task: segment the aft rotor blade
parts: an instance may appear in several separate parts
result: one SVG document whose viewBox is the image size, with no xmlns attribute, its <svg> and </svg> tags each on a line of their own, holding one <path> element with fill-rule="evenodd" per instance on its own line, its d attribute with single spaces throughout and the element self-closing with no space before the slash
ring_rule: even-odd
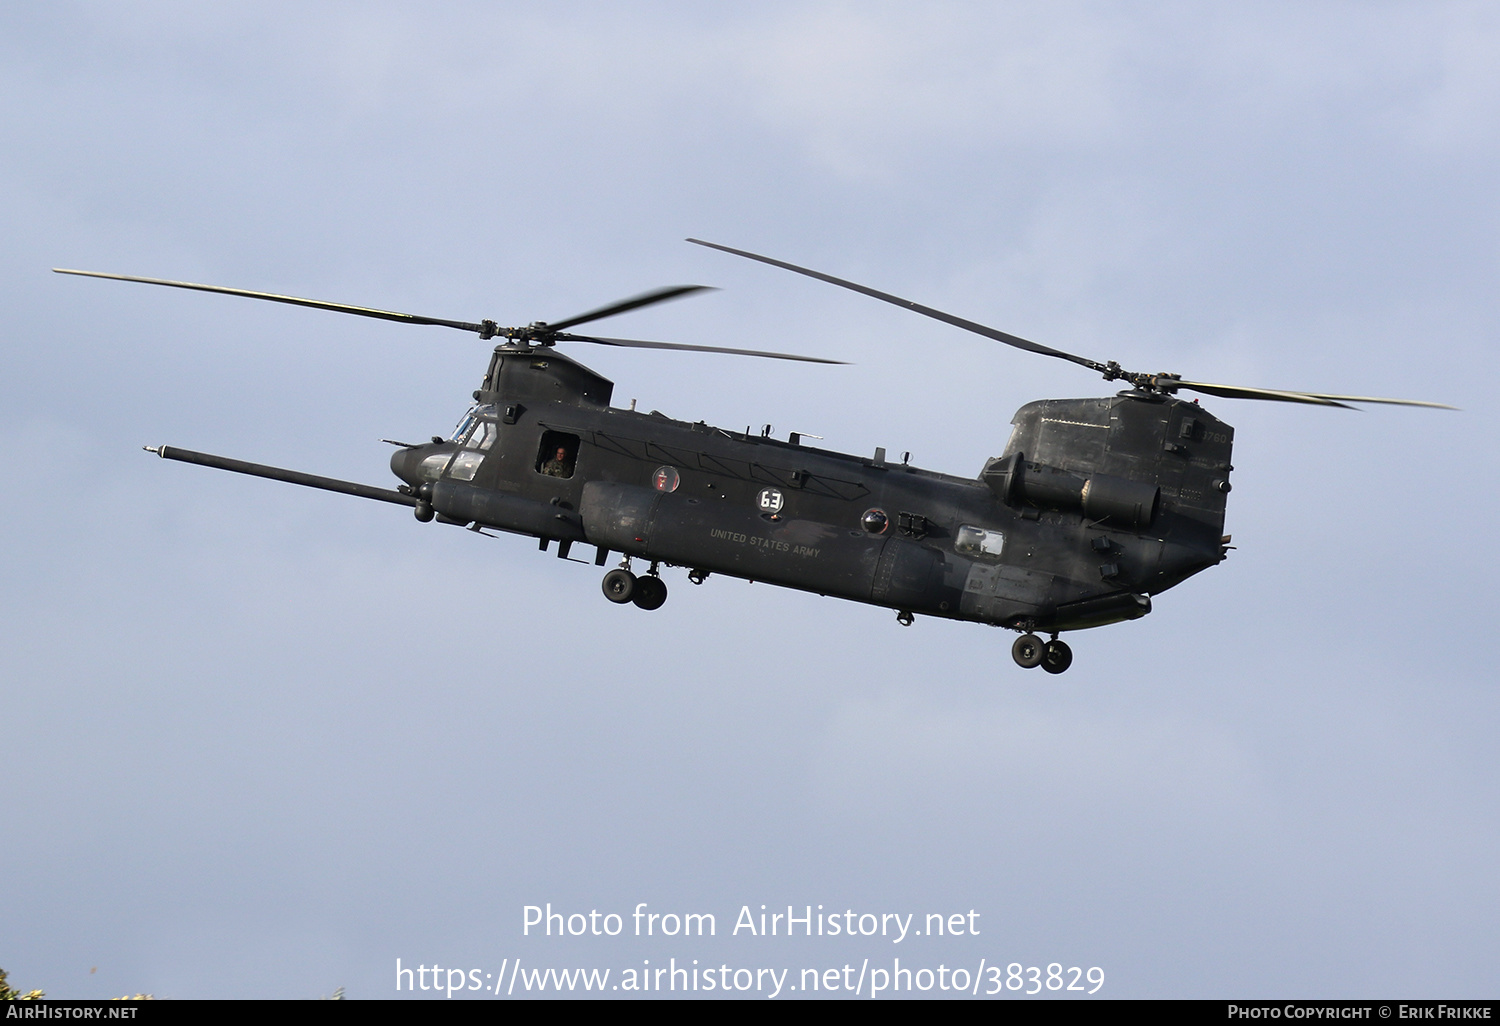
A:
<svg viewBox="0 0 1500 1026">
<path fill-rule="evenodd" d="M 846 361 L 841 361 L 786 353 L 686 344 L 667 343 L 654 341 L 563 334 L 556 336 L 557 341 L 586 342 L 620 347 L 701 352 L 768 358 L 826 364 L 845 365 Z"/>
<path fill-rule="evenodd" d="M 1295 391 L 1273 390 L 1248 387 L 1173 380 L 1169 385 L 1174 389 L 1178 387 L 1222 397 L 1272 400 L 1351 408 L 1348 403 L 1373 403 L 1456 410 L 1453 406 L 1436 402 L 1376 397 L 1341 395 Z"/>
<path fill-rule="evenodd" d="M 697 285 L 683 285 L 657 289 L 559 322 L 548 322 L 547 329 L 554 331 L 560 331 L 587 322 L 605 318 L 642 307 L 667 301 L 700 291 L 713 291 L 712 287 Z"/>
<path fill-rule="evenodd" d="M 1306 393 L 1326 400 L 1335 401 L 1412 406 L 1438 409 L 1459 410 L 1460 408 L 1451 405 L 1428 401 L 1424 401 L 1378 397 L 1336 395 L 1317 393 Z"/>
<path fill-rule="evenodd" d="M 258 299 L 404 323 L 443 326 L 480 333 L 485 329 L 481 324 L 434 318 L 411 314 L 248 290 L 203 284 L 70 269 L 52 268 L 59 273 L 149 284 Z"/>
<path fill-rule="evenodd" d="M 1163 388 L 1173 391 L 1182 388 L 1222 397 L 1267 400 L 1337 407 L 1353 409 L 1345 404 L 1328 398 L 1307 393 L 1240 386 L 1199 383 L 1172 379 L 1161 383 Z"/>
<path fill-rule="evenodd" d="M 696 239 L 688 238 L 688 242 L 754 260 L 801 274 L 875 298 L 1026 351 L 1062 359 L 1096 370 L 1105 371 L 1106 365 L 1034 342 L 912 301 L 826 274 L 757 254 Z"/>
</svg>

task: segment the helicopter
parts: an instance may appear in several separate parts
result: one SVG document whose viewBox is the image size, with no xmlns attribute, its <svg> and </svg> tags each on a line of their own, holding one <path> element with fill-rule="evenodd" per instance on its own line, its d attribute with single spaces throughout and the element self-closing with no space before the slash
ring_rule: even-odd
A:
<svg viewBox="0 0 1500 1026">
<path fill-rule="evenodd" d="M 576 334 L 571 328 L 706 290 L 695 284 L 656 289 L 561 321 L 502 328 L 496 321 L 464 322 L 221 286 L 60 268 L 61 273 L 239 296 L 410 324 L 448 327 L 499 340 L 471 405 L 451 435 L 417 443 L 390 440 L 396 489 L 356 483 L 165 445 L 144 447 L 163 458 L 410 507 L 418 521 L 530 536 L 568 561 L 575 545 L 592 545 L 596 567 L 621 556 L 600 582 L 608 601 L 655 611 L 668 599 L 662 567 L 686 568 L 693 585 L 717 574 L 890 608 L 906 627 L 920 614 L 1016 630 L 1011 656 L 1018 665 L 1060 675 L 1074 659 L 1061 633 L 1137 619 L 1150 613 L 1152 597 L 1223 561 L 1233 546 L 1223 532 L 1234 428 L 1177 392 L 1347 408 L 1354 402 L 1454 409 L 1441 403 L 1204 383 L 1167 373 L 1137 373 L 1051 347 L 815 270 L 693 238 L 692 243 L 840 286 L 1027 352 L 1068 361 L 1130 386 L 1110 397 L 1038 400 L 1019 407 L 1008 443 L 974 478 L 920 468 L 877 447 L 868 458 L 814 447 L 802 433 L 742 432 L 611 406 L 613 383 L 555 349 L 562 342 L 724 354 L 831 364 L 839 361 L 795 354 Z"/>
</svg>

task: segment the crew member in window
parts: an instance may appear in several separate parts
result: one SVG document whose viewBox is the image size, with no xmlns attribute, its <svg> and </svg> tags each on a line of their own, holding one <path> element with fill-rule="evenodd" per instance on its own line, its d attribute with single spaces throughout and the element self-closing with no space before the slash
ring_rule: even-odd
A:
<svg viewBox="0 0 1500 1026">
<path fill-rule="evenodd" d="M 572 473 L 572 468 L 569 461 L 566 448 L 560 446 L 556 450 L 555 456 L 544 463 L 542 467 L 542 473 L 551 476 L 562 478 L 570 477 Z"/>
</svg>

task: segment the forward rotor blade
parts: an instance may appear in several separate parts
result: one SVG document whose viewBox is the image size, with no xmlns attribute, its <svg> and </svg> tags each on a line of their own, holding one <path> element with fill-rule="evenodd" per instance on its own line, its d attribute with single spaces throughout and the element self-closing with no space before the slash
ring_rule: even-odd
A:
<svg viewBox="0 0 1500 1026">
<path fill-rule="evenodd" d="M 1456 410 L 1454 406 L 1428 401 L 1277 390 L 1173 380 L 1172 386 L 1223 397 L 1273 400 L 1335 406 L 1353 409 L 1347 403 L 1373 403 Z"/>
<path fill-rule="evenodd" d="M 442 319 L 323 301 L 220 286 L 80 270 L 52 268 L 57 273 L 150 284 L 257 299 L 405 323 L 443 326 L 480 333 L 484 330 L 481 324 Z"/>
<path fill-rule="evenodd" d="M 701 352 L 758 357 L 826 364 L 845 365 L 846 361 L 841 361 L 786 353 L 686 344 L 669 343 L 653 341 L 562 334 L 555 337 L 557 341 L 586 342 L 619 347 Z"/>
<path fill-rule="evenodd" d="M 826 274 L 764 256 L 696 239 L 688 238 L 688 242 L 754 260 L 801 274 L 875 298 L 1026 351 L 1062 359 L 1096 370 L 1105 371 L 1105 365 L 1089 359 L 1059 350 L 883 292 Z"/>
<path fill-rule="evenodd" d="M 712 287 L 697 285 L 683 285 L 657 289 L 639 295 L 559 322 L 548 323 L 547 328 L 552 331 L 561 331 L 580 324 L 608 317 L 649 305 L 667 301 L 700 291 L 713 291 Z"/>
</svg>

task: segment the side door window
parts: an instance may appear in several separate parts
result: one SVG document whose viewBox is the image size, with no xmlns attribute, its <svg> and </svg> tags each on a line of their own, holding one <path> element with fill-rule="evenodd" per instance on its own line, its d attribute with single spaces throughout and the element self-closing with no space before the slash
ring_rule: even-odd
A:
<svg viewBox="0 0 1500 1026">
<path fill-rule="evenodd" d="M 968 525 L 961 525 L 956 532 L 954 547 L 956 553 L 986 560 L 998 560 L 1002 555 L 1004 544 L 1004 536 L 1001 532 Z"/>
<path fill-rule="evenodd" d="M 573 477 L 576 469 L 576 462 L 579 449 L 579 436 L 568 433 L 548 430 L 543 432 L 539 445 L 535 469 L 539 474 L 566 479 Z"/>
</svg>

